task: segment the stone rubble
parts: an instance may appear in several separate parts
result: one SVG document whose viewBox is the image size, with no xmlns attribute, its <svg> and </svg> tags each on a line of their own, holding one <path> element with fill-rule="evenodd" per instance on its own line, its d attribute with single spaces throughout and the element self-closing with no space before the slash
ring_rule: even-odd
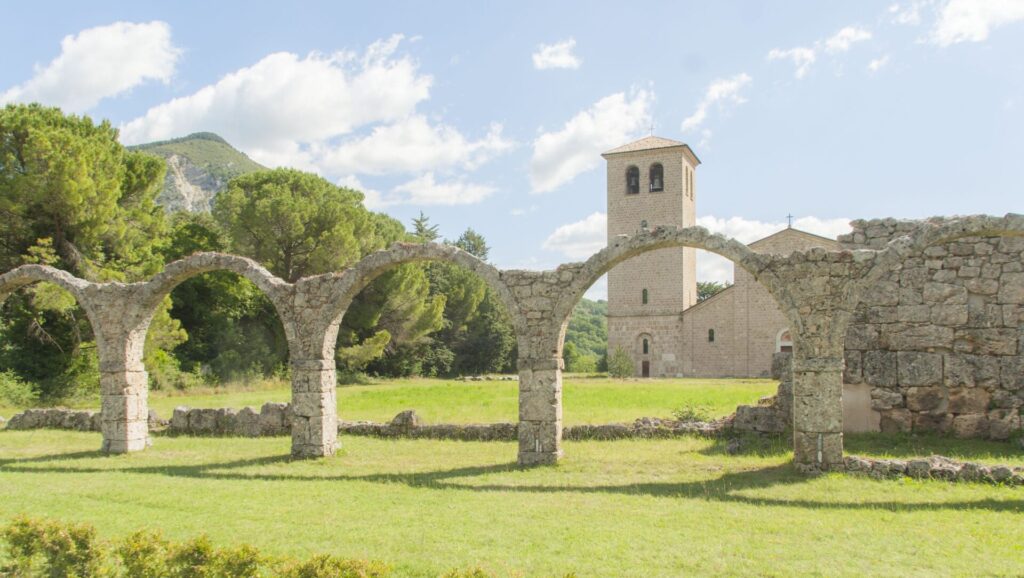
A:
<svg viewBox="0 0 1024 578">
<path fill-rule="evenodd" d="M 932 479 L 961 482 L 978 482 L 997 483 L 1020 486 L 1024 485 L 1024 468 L 1001 465 L 985 465 L 972 462 L 961 462 L 938 455 L 933 455 L 927 458 L 916 458 L 907 460 L 866 458 L 858 456 L 847 456 L 844 460 L 845 471 L 849 473 L 867 475 L 877 479 L 891 479 L 905 477 L 917 479 Z"/>
</svg>

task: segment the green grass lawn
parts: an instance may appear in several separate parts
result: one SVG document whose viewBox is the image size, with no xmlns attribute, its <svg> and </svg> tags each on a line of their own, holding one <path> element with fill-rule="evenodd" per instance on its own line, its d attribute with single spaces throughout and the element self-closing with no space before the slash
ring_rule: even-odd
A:
<svg viewBox="0 0 1024 578">
<path fill-rule="evenodd" d="M 756 402 L 759 397 L 774 394 L 778 382 L 752 379 L 668 379 L 620 380 L 567 376 L 564 382 L 564 420 L 567 425 L 631 421 L 643 416 L 670 417 L 673 410 L 685 405 L 703 405 L 715 416 L 724 416 L 732 412 L 738 404 Z M 467 382 L 438 379 L 404 379 L 369 385 L 342 386 L 338 388 L 339 417 L 348 420 L 390 421 L 401 410 L 414 409 L 429 423 L 457 423 L 517 421 L 518 383 L 497 381 Z M 151 392 L 150 407 L 166 420 L 177 405 L 203 408 L 259 406 L 268 401 L 289 401 L 290 391 L 286 382 L 270 382 L 251 387 L 226 387 L 195 392 Z M 9 417 L 20 409 L 0 406 L 0 416 Z M 98 398 L 83 405 L 98 408 Z"/>
<path fill-rule="evenodd" d="M 881 481 L 837 474 L 805 479 L 792 471 L 784 441 L 751 454 L 727 456 L 718 442 L 699 438 L 565 443 L 566 458 L 557 466 L 524 470 L 514 466 L 515 444 L 345 437 L 340 455 L 324 460 L 291 462 L 286 438 L 240 439 L 157 438 L 151 450 L 126 456 L 106 457 L 97 453 L 99 435 L 56 431 L 0 432 L 0 520 L 21 513 L 95 524 L 103 538 L 115 539 L 141 527 L 159 528 L 176 540 L 206 532 L 218 545 L 253 544 L 269 553 L 303 555 L 326 552 L 345 557 L 379 559 L 394 564 L 398 576 L 434 576 L 453 567 L 481 566 L 500 575 L 550 576 L 572 571 L 581 576 L 780 575 L 1018 575 L 1024 572 L 1024 489 L 915 480 Z M 851 436 L 849 451 L 870 455 L 901 455 L 925 449 L 982 460 L 1023 464 L 1024 458 L 1009 445 L 980 442 L 965 444 L 950 439 Z"/>
<path fill-rule="evenodd" d="M 0 524 L 19 513 L 94 524 L 105 539 L 118 539 L 139 528 L 158 528 L 179 541 L 206 532 L 217 545 L 252 544 L 270 554 L 303 556 L 318 553 L 393 563 L 397 576 L 435 576 L 451 568 L 479 566 L 501 576 L 552 576 L 574 571 L 580 576 L 781 575 L 1019 575 L 1024 573 L 1024 488 L 911 480 L 876 480 L 839 474 L 809 479 L 793 472 L 787 439 L 778 439 L 737 456 L 725 454 L 722 442 L 697 438 L 564 443 L 565 459 L 557 466 L 523 470 L 515 466 L 516 444 L 343 437 L 340 454 L 325 460 L 290 461 L 288 438 L 221 439 L 156 436 L 153 448 L 137 454 L 110 457 L 99 454 L 100 435 L 74 432 L 0 430 Z M 720 416 L 773 391 L 776 384 L 765 380 L 637 380 L 569 378 L 564 385 L 566 423 L 628 421 L 640 416 L 665 416 L 682 405 L 704 405 Z M 430 422 L 515 421 L 516 383 L 414 379 L 339 388 L 339 409 L 345 419 L 387 420 L 402 409 L 415 408 Z M 1024 465 L 1024 452 L 1010 444 L 938 437 L 871 435 L 847 435 L 846 452 L 868 456 L 905 458 L 937 453 L 964 460 Z M 150 404 L 166 417 L 174 406 L 235 407 L 289 399 L 285 383 L 246 388 L 229 388 L 178 395 L 155 392 Z"/>
</svg>

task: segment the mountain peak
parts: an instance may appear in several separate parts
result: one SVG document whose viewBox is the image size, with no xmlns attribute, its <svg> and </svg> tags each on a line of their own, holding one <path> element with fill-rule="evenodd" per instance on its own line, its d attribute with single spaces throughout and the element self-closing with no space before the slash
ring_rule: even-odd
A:
<svg viewBox="0 0 1024 578">
<path fill-rule="evenodd" d="M 228 181 L 236 176 L 266 169 L 232 146 L 223 138 L 213 132 L 197 132 L 183 137 L 132 146 L 128 148 L 162 157 L 167 163 L 167 172 L 163 189 L 157 198 L 157 202 L 169 210 L 184 210 L 196 212 L 208 212 L 211 208 L 213 198 L 226 187 Z"/>
</svg>

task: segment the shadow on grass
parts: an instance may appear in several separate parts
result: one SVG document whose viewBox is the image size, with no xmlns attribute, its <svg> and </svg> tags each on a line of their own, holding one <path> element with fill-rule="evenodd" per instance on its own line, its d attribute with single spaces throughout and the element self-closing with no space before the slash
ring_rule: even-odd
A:
<svg viewBox="0 0 1024 578">
<path fill-rule="evenodd" d="M 353 482 L 403 485 L 421 489 L 550 494 L 578 493 L 583 494 L 612 494 L 705 500 L 753 505 L 813 509 L 883 509 L 897 512 L 974 509 L 1014 512 L 1024 511 L 1024 493 L 1020 499 L 1000 500 L 990 498 L 970 501 L 908 502 L 898 500 L 859 502 L 842 500 L 842 496 L 827 496 L 816 500 L 804 496 L 791 499 L 747 495 L 746 490 L 763 490 L 778 486 L 797 486 L 810 483 L 809 478 L 796 472 L 791 463 L 723 474 L 717 478 L 684 482 L 658 482 L 615 485 L 542 485 L 509 481 L 502 483 L 459 483 L 463 480 L 495 474 L 523 474 L 538 470 L 511 463 L 493 464 L 423 472 L 401 472 L 357 475 L 250 472 L 237 471 L 246 468 L 277 465 L 294 461 L 289 456 L 271 456 L 216 463 L 186 465 L 174 464 L 163 466 L 131 466 L 107 468 L 59 466 L 59 462 L 94 458 L 104 455 L 99 452 L 75 452 L 30 458 L 0 460 L 0 474 L 59 474 L 78 475 L 99 473 L 154 475 L 209 480 L 283 482 Z M 48 462 L 54 465 L 37 466 Z M 549 471 L 557 472 L 557 465 Z"/>
</svg>

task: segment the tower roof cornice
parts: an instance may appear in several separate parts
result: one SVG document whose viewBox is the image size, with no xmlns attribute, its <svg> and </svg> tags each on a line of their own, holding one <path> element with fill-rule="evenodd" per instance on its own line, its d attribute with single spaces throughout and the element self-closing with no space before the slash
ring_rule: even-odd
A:
<svg viewBox="0 0 1024 578">
<path fill-rule="evenodd" d="M 679 141 L 655 136 L 648 136 L 630 143 L 626 144 L 603 153 L 602 157 L 607 158 L 610 156 L 659 149 L 680 148 L 683 152 L 695 166 L 701 163 L 699 159 L 688 145 Z"/>
</svg>

